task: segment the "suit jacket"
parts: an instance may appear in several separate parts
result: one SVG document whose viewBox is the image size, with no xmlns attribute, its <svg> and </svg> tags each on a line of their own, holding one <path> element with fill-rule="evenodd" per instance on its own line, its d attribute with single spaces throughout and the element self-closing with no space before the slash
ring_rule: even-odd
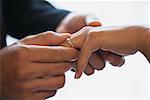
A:
<svg viewBox="0 0 150 100">
<path fill-rule="evenodd" d="M 57 9 L 49 3 L 44 0 L 2 0 L 2 10 L 3 14 L 2 14 L 4 18 L 4 24 L 3 24 L 5 28 L 3 29 L 5 29 L 4 33 L 6 33 L 18 39 L 20 39 L 26 36 L 35 34 L 41 32 L 47 31 L 48 30 L 55 31 L 55 30 L 61 21 L 69 12 L 70 11 L 60 10 L 62 9 Z M 5 38 L 4 35 L 1 37 Z"/>
<path fill-rule="evenodd" d="M 0 49 L 6 45 L 6 44 L 5 40 L 6 36 L 4 33 L 4 20 L 2 8 L 2 1 L 0 0 Z"/>
</svg>

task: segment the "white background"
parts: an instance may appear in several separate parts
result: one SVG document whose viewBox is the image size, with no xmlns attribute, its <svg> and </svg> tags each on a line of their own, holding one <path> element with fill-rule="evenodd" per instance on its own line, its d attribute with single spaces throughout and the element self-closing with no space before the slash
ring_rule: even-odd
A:
<svg viewBox="0 0 150 100">
<path fill-rule="evenodd" d="M 61 90 L 59 90 L 56 96 L 51 99 L 56 100 L 106 100 L 104 99 L 111 100 L 144 100 L 148 99 L 148 85 L 149 87 L 148 80 L 148 70 L 149 64 L 143 56 L 139 53 L 138 52 L 135 56 L 126 57 L 126 61 L 125 65 L 121 68 L 115 68 L 108 64 L 107 64 L 105 69 L 103 71 L 95 72 L 95 74 L 89 77 L 85 76 L 78 80 L 73 79 L 74 75 L 71 71 L 66 74 L 66 83 L 65 87 Z M 50 0 L 56 7 L 61 8 L 67 9 L 76 12 L 91 12 L 96 14 L 99 18 L 104 26 L 110 26 L 134 24 L 148 24 L 149 20 L 149 15 L 148 1 L 99 1 L 87 0 L 89 1 L 84 0 L 80 1 L 81 0 L 60 1 L 62 0 L 56 1 L 52 1 Z"/>
<path fill-rule="evenodd" d="M 83 75 L 82 79 L 77 80 L 73 79 L 75 73 L 69 72 L 66 73 L 66 83 L 64 88 L 58 91 L 55 97 L 48 99 L 51 100 L 149 100 L 148 92 L 149 84 L 149 76 L 148 78 L 149 70 L 149 64 L 142 54 L 138 53 L 137 54 L 132 56 L 126 57 L 126 62 L 124 66 L 120 68 L 112 67 L 111 65 L 107 64 L 105 69 L 101 71 L 96 71 L 94 75 L 90 76 L 87 76 Z M 97 15 L 104 26 L 110 26 L 136 24 L 149 24 L 149 8 L 148 1 L 98 1 L 90 0 L 92 1 L 80 0 L 55 0 L 48 0 L 57 7 L 66 9 L 77 12 L 91 12 L 96 14 Z M 9 38 L 6 40 L 8 40 L 8 44 L 12 43 L 13 40 Z"/>
</svg>

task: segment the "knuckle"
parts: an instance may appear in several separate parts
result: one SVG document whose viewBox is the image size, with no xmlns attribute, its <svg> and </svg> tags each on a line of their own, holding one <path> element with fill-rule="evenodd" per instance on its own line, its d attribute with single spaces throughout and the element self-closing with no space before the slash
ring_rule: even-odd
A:
<svg viewBox="0 0 150 100">
<path fill-rule="evenodd" d="M 17 61 L 18 60 L 23 60 L 28 56 L 29 52 L 29 48 L 25 46 L 22 45 L 18 46 L 18 47 L 13 53 Z"/>
<path fill-rule="evenodd" d="M 64 68 L 64 72 L 65 72 L 69 70 L 73 64 L 74 63 L 66 63 L 64 66 L 65 70 Z"/>
<path fill-rule="evenodd" d="M 24 100 L 28 100 L 26 99 L 29 98 L 28 94 L 23 92 L 19 94 L 20 98 L 20 99 Z"/>
<path fill-rule="evenodd" d="M 20 89 L 21 87 L 22 91 L 28 91 L 32 90 L 32 88 L 30 84 L 26 83 L 22 83 L 21 85 L 20 83 Z"/>
<path fill-rule="evenodd" d="M 55 96 L 57 91 L 55 90 L 51 92 L 49 97 L 51 97 Z"/>
<path fill-rule="evenodd" d="M 24 78 L 23 75 L 23 74 L 21 70 L 17 70 L 15 71 L 16 73 L 16 77 L 15 75 L 16 79 L 20 80 Z"/>
<path fill-rule="evenodd" d="M 22 89 L 20 85 L 20 82 L 15 82 L 17 81 L 13 82 L 12 83 L 12 87 L 15 88 L 15 91 L 19 91 L 19 93 L 21 93 L 21 89 Z"/>
<path fill-rule="evenodd" d="M 89 31 L 88 34 L 89 38 L 94 38 L 96 35 L 97 34 L 93 31 Z"/>
<path fill-rule="evenodd" d="M 19 91 L 19 93 L 23 95 L 23 94 L 27 92 L 28 89 L 26 83 L 24 82 L 17 82 L 14 84 L 14 88 Z"/>
<path fill-rule="evenodd" d="M 15 71 L 15 78 L 19 80 L 22 80 L 27 78 L 28 74 L 27 70 L 19 66 L 15 69 L 14 73 Z"/>
<path fill-rule="evenodd" d="M 14 59 L 13 60 L 13 72 L 11 73 L 13 73 L 15 78 L 21 80 L 19 79 L 23 79 L 25 77 L 26 71 L 25 67 L 23 66 L 26 66 L 25 60 L 27 59 L 28 53 L 28 48 L 24 46 L 18 46 L 13 52 Z"/>
<path fill-rule="evenodd" d="M 49 32 L 46 32 L 42 34 L 43 38 L 47 39 L 47 37 L 51 37 L 52 36 L 52 32 L 51 31 L 47 31 Z"/>
<path fill-rule="evenodd" d="M 51 39 L 54 33 L 55 32 L 50 31 L 46 31 L 48 32 L 41 33 L 42 38 L 46 41 L 51 42 L 52 39 Z"/>
<path fill-rule="evenodd" d="M 30 35 L 28 36 L 27 36 L 21 40 L 19 42 L 23 44 L 25 44 L 29 42 L 30 40 L 31 39 L 37 35 Z"/>
<path fill-rule="evenodd" d="M 59 88 L 63 88 L 65 84 L 65 75 L 61 76 L 60 77 L 59 86 L 58 84 Z"/>
<path fill-rule="evenodd" d="M 26 36 L 23 40 L 30 39 L 36 36 L 37 35 L 28 35 L 30 36 Z"/>
<path fill-rule="evenodd" d="M 55 66 L 53 69 L 51 68 L 53 70 L 58 70 L 56 71 L 58 72 L 53 74 L 64 75 L 64 73 L 70 69 L 72 64 L 67 62 L 65 62 L 59 65 L 60 66 L 59 71 Z"/>
<path fill-rule="evenodd" d="M 48 31 L 44 33 L 46 37 L 50 37 L 54 35 L 54 32 L 52 31 Z"/>
<path fill-rule="evenodd" d="M 18 63 L 16 64 L 15 65 L 12 70 L 12 73 L 11 74 L 13 75 L 13 79 L 16 80 L 21 79 L 19 77 L 20 73 L 20 69 L 19 71 L 20 67 L 19 69 L 20 65 Z"/>
<path fill-rule="evenodd" d="M 86 26 L 81 29 L 87 31 L 88 31 L 93 27 L 87 26 Z"/>
</svg>

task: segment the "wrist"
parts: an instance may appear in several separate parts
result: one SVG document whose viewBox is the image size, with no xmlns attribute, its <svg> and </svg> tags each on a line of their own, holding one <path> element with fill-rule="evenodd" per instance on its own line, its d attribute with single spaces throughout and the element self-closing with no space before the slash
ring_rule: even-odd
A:
<svg viewBox="0 0 150 100">
<path fill-rule="evenodd" d="M 69 13 L 60 23 L 56 29 L 56 32 L 58 32 L 62 33 L 62 29 L 63 31 L 67 31 L 66 28 L 66 23 L 69 22 L 67 21 L 71 19 L 72 15 L 72 13 Z"/>
<path fill-rule="evenodd" d="M 150 49 L 149 45 L 150 41 L 150 29 L 145 27 L 143 27 L 143 30 L 140 36 L 141 37 L 140 41 L 141 41 L 139 48 L 139 50 L 148 60 L 150 63 Z"/>
</svg>

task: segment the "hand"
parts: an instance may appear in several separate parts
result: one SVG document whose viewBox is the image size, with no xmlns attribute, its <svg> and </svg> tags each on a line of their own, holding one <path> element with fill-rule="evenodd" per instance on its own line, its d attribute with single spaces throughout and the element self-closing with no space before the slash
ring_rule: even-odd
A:
<svg viewBox="0 0 150 100">
<path fill-rule="evenodd" d="M 0 63 L 1 75 L 0 79 L 1 83 L 0 86 L 1 86 L 0 90 L 2 94 L 1 97 L 5 99 L 16 99 L 35 100 L 39 100 L 44 99 L 48 97 L 54 96 L 57 90 L 63 87 L 65 83 L 65 72 L 69 70 L 71 68 L 72 64 L 71 60 L 76 59 L 78 51 L 75 49 L 66 47 L 56 46 L 48 46 L 51 45 L 58 45 L 66 40 L 66 38 L 70 36 L 69 34 L 62 34 L 60 35 L 53 32 L 45 32 L 40 34 L 27 37 L 10 46 L 6 47 L 1 50 L 0 51 Z"/>
<path fill-rule="evenodd" d="M 84 70 L 85 73 L 89 75 L 93 74 L 95 69 L 98 70 L 102 70 L 105 66 L 106 61 L 107 61 L 111 64 L 115 66 L 122 66 L 124 62 L 124 60 L 122 56 L 115 54 L 111 52 L 99 50 L 98 50 L 92 54 L 89 61 Z M 86 40 L 87 38 L 88 40 L 88 35 L 90 32 L 95 30 L 95 31 L 100 28 L 101 29 L 100 27 L 94 28 L 96 27 L 84 27 L 84 28 L 77 32 L 73 34 L 72 35 L 70 38 L 75 48 L 80 49 L 82 48 Z M 66 42 L 62 44 L 60 44 L 67 47 L 71 46 Z M 97 44 L 96 42 L 95 45 Z"/>
<path fill-rule="evenodd" d="M 73 32 L 76 32 L 82 28 L 86 26 L 92 26 L 94 27 L 101 26 L 101 22 L 98 19 L 94 14 L 82 14 L 70 13 L 61 23 L 57 29 L 55 30 L 60 33 L 63 32 L 68 32 L 73 34 L 77 34 L 75 33 Z M 98 70 L 100 70 L 104 68 L 105 64 L 106 63 L 102 60 L 105 60 L 101 57 L 99 57 L 99 53 L 97 52 L 98 53 L 94 53 L 91 58 L 91 59 L 84 72 L 85 72 L 85 74 L 89 75 L 93 74 L 95 69 Z"/>
<path fill-rule="evenodd" d="M 81 77 L 82 73 L 86 67 L 87 64 L 93 52 L 100 50 L 112 53 L 118 55 L 122 56 L 126 56 L 129 55 L 134 54 L 139 50 L 144 50 L 140 48 L 145 48 L 142 46 L 149 47 L 148 44 L 148 42 L 150 37 L 149 33 L 148 35 L 145 35 L 144 32 L 148 30 L 147 28 L 139 26 L 131 26 L 133 27 L 117 28 L 108 28 L 102 27 L 97 30 L 93 30 L 91 29 L 85 37 L 84 40 L 80 53 L 77 64 L 77 71 L 75 77 L 76 78 L 77 78 Z M 142 41 L 147 41 L 147 43 L 146 43 Z M 150 50 L 150 49 L 148 49 L 144 51 L 146 51 Z M 147 55 L 150 54 L 150 53 L 145 54 Z"/>
<path fill-rule="evenodd" d="M 93 26 L 98 27 L 96 26 L 101 26 L 101 22 L 99 20 L 96 16 L 97 15 L 91 14 L 81 14 L 75 13 L 71 13 L 67 15 L 62 21 L 56 30 L 56 32 L 61 33 L 65 33 L 63 32 L 69 33 L 73 33 L 78 31 L 82 28 L 86 26 Z"/>
</svg>

